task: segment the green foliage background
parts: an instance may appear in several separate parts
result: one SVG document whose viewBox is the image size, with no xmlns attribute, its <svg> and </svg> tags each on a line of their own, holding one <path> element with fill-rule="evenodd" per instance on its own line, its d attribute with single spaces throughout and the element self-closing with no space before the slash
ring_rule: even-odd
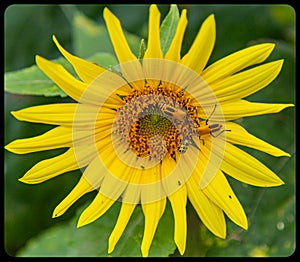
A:
<svg viewBox="0 0 300 262">
<path fill-rule="evenodd" d="M 15 120 L 8 112 L 35 105 L 71 101 L 62 91 L 49 82 L 44 82 L 46 89 L 41 89 L 39 94 L 36 86 L 32 84 L 32 79 L 47 80 L 35 67 L 13 72 L 33 65 L 35 53 L 52 60 L 61 57 L 50 37 L 55 34 L 64 47 L 77 55 L 99 63 L 106 67 L 117 62 L 103 22 L 102 13 L 103 5 L 12 5 L 7 8 L 5 12 L 5 87 L 10 92 L 5 92 L 4 143 L 6 144 L 15 139 L 35 136 L 53 128 L 48 125 L 26 123 Z M 284 186 L 266 189 L 249 186 L 228 178 L 247 213 L 249 221 L 249 231 L 242 230 L 228 220 L 227 240 L 221 240 L 212 235 L 201 223 L 191 205 L 187 205 L 188 219 L 188 238 L 185 256 L 289 256 L 295 251 L 295 108 L 289 108 L 278 114 L 240 119 L 241 124 L 253 134 L 290 153 L 292 158 L 276 158 L 254 150 L 243 148 L 258 158 L 280 176 L 285 182 Z M 104 216 L 93 223 L 81 229 L 76 229 L 76 222 L 80 212 L 95 196 L 95 191 L 83 197 L 76 203 L 61 218 L 51 219 L 52 212 L 57 204 L 67 195 L 77 182 L 81 174 L 75 170 L 38 185 L 27 185 L 16 181 L 31 167 L 40 160 L 57 155 L 65 150 L 53 150 L 45 152 L 17 155 L 5 151 L 4 179 L 4 243 L 6 252 L 12 256 L 107 256 L 107 240 L 116 220 L 120 204 L 116 203 Z M 262 102 L 295 103 L 295 13 L 292 7 L 287 5 L 179 5 L 179 9 L 187 8 L 189 22 L 184 41 L 182 53 L 187 51 L 203 20 L 211 13 L 215 14 L 217 29 L 217 38 L 215 47 L 209 64 L 235 51 L 260 42 L 275 42 L 276 47 L 268 61 L 285 58 L 284 66 L 278 78 L 266 88 L 258 93 L 250 96 L 247 100 Z M 110 9 L 120 18 L 128 40 L 135 54 L 139 52 L 140 38 L 147 38 L 147 29 L 148 5 L 109 5 Z M 140 207 L 134 213 L 124 234 L 111 256 L 141 256 L 139 251 L 143 230 L 143 217 Z M 169 204 L 157 231 L 149 256 L 178 256 L 176 248 L 173 242 L 173 217 Z M 164 19 L 169 10 L 169 5 L 158 5 Z M 71 68 L 62 58 L 59 62 Z"/>
</svg>

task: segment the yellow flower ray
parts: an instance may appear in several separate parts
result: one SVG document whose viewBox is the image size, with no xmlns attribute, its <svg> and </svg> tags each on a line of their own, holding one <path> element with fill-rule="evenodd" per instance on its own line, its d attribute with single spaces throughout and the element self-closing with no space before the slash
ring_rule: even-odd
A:
<svg viewBox="0 0 300 262">
<path fill-rule="evenodd" d="M 99 172 L 98 162 L 95 158 L 88 166 L 84 172 L 76 186 L 72 189 L 72 190 L 59 204 L 55 209 L 53 212 L 53 217 L 57 217 L 63 215 L 71 205 L 77 201 L 80 197 L 94 190 L 95 190 L 95 185 L 99 187 L 104 176 L 104 173 Z M 93 177 L 93 184 L 91 184 L 91 177 Z M 97 176 L 94 175 L 97 174 Z M 86 178 L 88 177 L 89 179 Z"/>
<path fill-rule="evenodd" d="M 256 186 L 266 187 L 271 186 L 279 186 L 285 183 L 272 171 L 255 158 L 238 148 L 229 143 L 227 143 L 222 164 L 221 165 L 221 169 L 226 173 L 238 180 L 242 182 Z"/>
<path fill-rule="evenodd" d="M 165 209 L 166 204 L 166 200 L 164 197 L 164 199 L 154 202 L 150 203 L 142 204 L 142 209 L 145 217 L 144 232 L 141 246 L 141 250 L 143 257 L 147 257 L 154 235 L 160 219 Z"/>
<path fill-rule="evenodd" d="M 236 224 L 245 229 L 249 228 L 248 227 L 248 223 L 246 215 L 243 208 L 235 194 L 231 188 L 226 178 L 222 172 L 219 170 L 213 179 L 208 186 L 203 189 L 203 193 L 212 201 L 223 210 L 228 217 Z"/>
<path fill-rule="evenodd" d="M 222 114 L 215 112 L 210 118 L 210 122 L 217 121 L 222 121 L 225 119 L 226 121 L 235 120 L 239 118 L 266 114 L 277 113 L 284 109 L 288 107 L 293 107 L 293 104 L 283 104 L 267 103 L 263 103 L 251 102 L 241 99 L 236 101 L 224 103 L 219 103 L 221 104 Z M 199 117 L 206 119 L 207 115 L 199 115 Z M 211 105 L 212 109 L 215 105 Z"/>
<path fill-rule="evenodd" d="M 173 212 L 174 218 L 174 240 L 178 248 L 180 255 L 181 253 L 182 256 L 185 251 L 186 245 L 187 225 L 186 214 L 187 192 L 186 185 L 181 186 L 176 192 L 168 196 L 169 201 L 170 201 Z"/>
<path fill-rule="evenodd" d="M 36 63 L 41 70 L 53 81 L 69 96 L 78 102 L 81 98 L 81 97 L 87 86 L 87 84 L 82 82 L 74 77 L 61 65 L 50 61 L 37 55 L 36 58 Z"/>
<path fill-rule="evenodd" d="M 140 202 L 141 188 L 136 188 L 138 187 L 131 188 L 129 184 L 126 190 L 122 196 L 122 200 L 123 198 L 121 209 L 119 214 L 118 219 L 112 232 L 109 238 L 108 245 L 108 252 L 109 254 L 114 251 L 115 246 L 119 240 L 124 231 L 133 212 L 136 206 L 137 205 L 135 204 Z M 133 169 L 130 180 L 130 184 L 131 183 L 136 185 L 141 183 L 140 182 L 142 175 L 142 170 L 137 169 Z"/>
<path fill-rule="evenodd" d="M 147 48 L 144 55 L 144 58 L 162 58 L 162 52 L 160 46 L 160 13 L 156 5 L 152 4 L 150 7 L 149 11 L 148 36 L 148 43 Z"/>
<path fill-rule="evenodd" d="M 117 57 L 119 62 L 120 63 L 121 63 L 137 59 L 135 55 L 132 52 L 129 46 L 124 34 L 119 20 L 109 9 L 105 7 L 104 9 L 103 16 L 106 23 L 107 29 Z"/>
<path fill-rule="evenodd" d="M 227 132 L 226 133 L 226 138 L 227 142 L 234 144 L 236 144 L 249 147 L 272 155 L 277 157 L 282 156 L 289 156 L 291 155 L 278 148 L 256 137 L 248 132 L 248 131 L 238 124 L 233 122 L 226 122 L 226 129 L 231 131 Z"/>
<path fill-rule="evenodd" d="M 16 119 L 23 121 L 55 125 L 59 125 L 67 127 L 72 127 L 74 128 L 83 126 L 86 129 L 90 128 L 94 128 L 100 125 L 111 125 L 116 112 L 108 108 L 102 107 L 100 113 L 98 114 L 98 108 L 91 105 L 83 104 L 66 103 L 64 104 L 55 104 L 43 105 L 35 106 L 16 111 L 11 112 Z M 95 113 L 99 115 L 97 117 L 95 122 Z M 74 116 L 76 112 L 76 120 Z"/>
<path fill-rule="evenodd" d="M 278 60 L 258 66 L 225 78 L 210 85 L 218 100 L 220 102 L 232 101 L 240 99 L 250 95 L 260 90 L 272 82 L 276 78 L 280 71 L 284 60 Z"/>
<path fill-rule="evenodd" d="M 169 48 L 169 49 L 165 55 L 165 59 L 173 60 L 174 61 L 179 62 L 181 58 L 180 57 L 182 43 L 186 27 L 188 23 L 187 16 L 186 18 L 187 10 L 185 9 L 183 9 L 179 20 L 178 23 L 174 37 Z"/>
<path fill-rule="evenodd" d="M 248 47 L 239 51 L 233 53 L 215 62 L 206 68 L 201 74 L 201 75 L 210 86 L 214 81 L 226 78 L 226 77 L 231 75 L 242 70 L 243 69 L 256 64 L 263 62 L 270 54 L 274 48 L 276 44 L 268 43 L 263 43 L 265 44 L 260 44 Z"/>
<path fill-rule="evenodd" d="M 15 154 L 25 154 L 33 152 L 49 150 L 58 148 L 71 147 L 72 145 L 72 132 L 71 128 L 60 126 L 55 128 L 54 128 L 47 132 L 41 135 L 33 137 L 22 139 L 18 139 L 13 141 L 4 147 Z"/>
<path fill-rule="evenodd" d="M 103 215 L 115 202 L 115 200 L 109 198 L 104 195 L 100 192 L 98 192 L 98 193 L 92 202 L 81 214 L 78 221 L 77 226 L 78 228 L 88 224 L 94 221 Z"/>
<path fill-rule="evenodd" d="M 224 172 L 242 182 L 253 185 L 266 187 L 267 186 L 275 186 L 282 185 L 283 181 L 271 170 L 262 163 L 244 151 L 231 144 L 226 142 L 226 147 L 223 153 L 214 152 L 214 157 L 218 157 L 222 161 L 220 169 L 222 169 Z M 211 139 L 207 138 L 205 141 L 205 146 L 201 148 L 203 154 L 206 158 L 210 158 L 210 153 L 206 146 L 209 147 L 211 143 Z"/>
<path fill-rule="evenodd" d="M 200 182 L 196 180 L 193 174 L 186 184 L 187 188 L 187 194 L 190 201 L 197 213 L 199 217 L 203 223 L 212 233 L 221 238 L 226 238 L 226 223 L 224 215 L 223 210 L 211 201 L 199 188 L 199 184 Z"/>
<path fill-rule="evenodd" d="M 74 150 L 71 148 L 64 153 L 55 157 L 44 160 L 39 162 L 26 172 L 24 176 L 18 180 L 24 183 L 33 184 L 40 183 L 62 174 L 71 171 L 75 170 L 79 168 L 77 160 L 74 153 Z M 86 160 L 86 166 L 89 162 L 88 156 Z"/>
<path fill-rule="evenodd" d="M 182 58 L 181 63 L 189 67 L 197 73 L 201 74 L 208 61 L 214 47 L 216 35 L 216 29 L 214 15 L 210 15 L 203 23 L 192 45 L 186 55 Z"/>
<path fill-rule="evenodd" d="M 53 34 L 53 40 L 61 53 L 62 53 L 67 60 L 71 63 L 75 70 L 77 74 L 81 79 L 83 81 L 88 84 L 91 82 L 102 73 L 107 70 L 106 69 L 94 63 L 90 62 L 87 61 L 69 53 L 62 47 L 55 36 Z"/>
<path fill-rule="evenodd" d="M 136 206 L 138 204 L 131 204 L 123 202 L 121 206 L 121 210 L 120 210 L 116 224 L 109 238 L 108 243 L 108 254 L 112 253 L 115 247 L 115 246 L 122 235 Z"/>
</svg>

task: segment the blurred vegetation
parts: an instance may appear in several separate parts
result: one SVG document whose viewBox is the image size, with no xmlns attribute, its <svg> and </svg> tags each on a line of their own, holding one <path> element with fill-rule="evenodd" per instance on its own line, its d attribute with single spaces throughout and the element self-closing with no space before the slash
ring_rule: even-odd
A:
<svg viewBox="0 0 300 262">
<path fill-rule="evenodd" d="M 243 148 L 259 159 L 274 171 L 285 181 L 285 185 L 268 189 L 249 186 L 229 178 L 230 182 L 246 211 L 249 221 L 249 231 L 242 230 L 228 220 L 227 240 L 221 240 L 212 235 L 201 223 L 191 205 L 188 205 L 188 238 L 186 256 L 289 256 L 295 251 L 295 108 L 289 108 L 278 114 L 248 118 L 239 120 L 251 133 L 290 153 L 292 158 L 277 158 L 251 149 Z M 25 155 L 16 155 L 6 151 L 4 168 L 5 178 L 4 208 L 5 213 L 4 238 L 6 252 L 12 256 L 21 255 L 28 256 L 44 251 L 44 255 L 81 256 L 85 254 L 73 251 L 86 240 L 105 244 L 111 229 L 104 236 L 101 232 L 101 225 L 106 225 L 107 216 L 116 212 L 116 207 L 94 223 L 77 232 L 76 223 L 79 209 L 95 196 L 95 191 L 79 199 L 61 218 L 51 219 L 52 212 L 57 204 L 64 198 L 77 182 L 81 175 L 79 171 L 70 172 L 38 185 L 28 185 L 18 182 L 18 178 L 22 177 L 27 170 L 40 160 L 57 155 L 65 150 L 52 150 Z M 278 78 L 262 91 L 249 97 L 249 101 L 288 103 L 295 103 L 295 11 L 291 6 L 285 5 L 179 5 L 180 9 L 187 8 L 189 24 L 185 35 L 182 53 L 187 51 L 204 19 L 211 13 L 215 14 L 217 29 L 217 37 L 214 51 L 209 63 L 247 46 L 262 42 L 274 42 L 277 46 L 268 60 L 285 59 L 283 68 Z M 34 56 L 38 54 L 49 59 L 55 59 L 60 56 L 51 38 L 54 33 L 63 46 L 70 51 L 85 58 L 91 56 L 95 52 L 111 52 L 111 46 L 102 42 L 107 41 L 105 36 L 97 42 L 90 41 L 82 30 L 80 20 L 75 20 L 74 16 L 79 12 L 90 19 L 87 26 L 104 26 L 102 15 L 103 5 L 10 5 L 5 12 L 4 44 L 5 50 L 5 73 L 31 66 L 35 63 Z M 17 121 L 8 112 L 35 105 L 62 102 L 72 102 L 70 98 L 21 95 L 5 93 L 5 136 L 4 143 L 6 144 L 15 139 L 35 136 L 52 128 L 48 125 L 34 124 Z M 136 39 L 147 38 L 147 29 L 148 5 L 107 5 L 118 16 L 132 43 L 132 48 L 137 50 Z M 172 234 L 163 231 L 165 220 L 160 223 L 159 229 L 164 233 L 156 235 L 150 255 L 172 254 L 173 245 L 161 237 L 166 233 L 172 242 Z M 130 221 L 131 229 L 126 229 L 125 233 L 136 232 L 141 238 L 143 221 L 136 231 Z M 169 5 L 158 5 L 163 17 L 168 13 Z M 166 243 L 165 253 L 155 253 L 159 245 Z M 167 210 L 165 216 L 170 216 L 171 232 L 173 227 L 172 214 Z M 52 246 L 61 239 L 60 251 Z M 91 246 L 91 256 L 96 254 L 97 247 Z M 89 238 L 85 230 L 89 230 L 93 236 Z M 141 216 L 141 209 L 134 216 Z M 121 244 L 127 243 L 126 237 Z M 117 248 L 115 255 L 120 255 Z M 173 257 L 179 254 L 176 250 Z"/>
</svg>

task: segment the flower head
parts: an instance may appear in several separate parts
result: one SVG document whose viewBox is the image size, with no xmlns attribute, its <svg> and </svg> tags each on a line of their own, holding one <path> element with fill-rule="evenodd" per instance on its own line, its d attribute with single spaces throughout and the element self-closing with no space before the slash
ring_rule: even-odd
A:
<svg viewBox="0 0 300 262">
<path fill-rule="evenodd" d="M 91 223 L 100 217 L 117 201 L 123 201 L 118 219 L 109 239 L 108 253 L 112 252 L 124 230 L 136 205 L 141 204 L 145 219 L 145 226 L 141 248 L 142 255 L 147 257 L 158 223 L 165 209 L 167 198 L 171 204 L 174 216 L 174 240 L 181 254 L 185 252 L 187 230 L 186 205 L 189 200 L 202 221 L 211 232 L 222 238 L 226 237 L 225 213 L 234 223 L 245 229 L 249 228 L 246 215 L 238 199 L 227 181 L 225 173 L 247 184 L 266 187 L 280 185 L 284 182 L 267 167 L 235 145 L 247 146 L 277 156 L 289 156 L 289 154 L 250 134 L 234 120 L 244 117 L 278 112 L 293 104 L 270 104 L 250 102 L 244 98 L 267 86 L 280 72 L 284 60 L 263 63 L 274 48 L 274 44 L 258 44 L 229 55 L 207 67 L 215 42 L 215 19 L 212 14 L 205 20 L 188 52 L 181 58 L 181 46 L 187 23 L 186 10 L 182 11 L 175 34 L 167 52 L 163 54 L 160 47 L 160 14 L 156 5 L 150 5 L 149 26 L 147 50 L 140 59 L 135 56 L 128 45 L 119 21 L 108 9 L 104 8 L 104 18 L 119 64 L 109 70 L 71 54 L 62 47 L 54 36 L 53 39 L 59 50 L 74 68 L 79 78 L 75 78 L 60 65 L 37 56 L 36 62 L 40 69 L 73 99 L 75 103 L 35 106 L 12 113 L 18 120 L 56 125 L 53 129 L 38 137 L 15 140 L 5 148 L 19 154 L 59 148 L 69 148 L 64 154 L 37 163 L 19 180 L 25 183 L 33 184 L 42 182 L 66 172 L 80 168 L 83 173 L 77 185 L 54 210 L 53 217 L 61 216 L 79 198 L 90 191 L 98 190 L 97 196 L 81 215 L 78 222 L 78 227 Z"/>
</svg>

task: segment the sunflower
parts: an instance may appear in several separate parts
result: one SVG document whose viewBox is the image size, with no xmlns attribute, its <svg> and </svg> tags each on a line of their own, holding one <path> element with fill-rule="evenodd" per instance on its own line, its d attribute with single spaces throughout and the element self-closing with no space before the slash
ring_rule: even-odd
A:
<svg viewBox="0 0 300 262">
<path fill-rule="evenodd" d="M 63 154 L 37 163 L 19 181 L 30 184 L 40 183 L 72 170 L 81 169 L 83 174 L 76 186 L 54 210 L 53 217 L 62 216 L 72 204 L 89 191 L 99 190 L 96 196 L 79 218 L 78 227 L 91 223 L 100 217 L 118 200 L 122 203 L 116 224 L 109 238 L 108 253 L 113 251 L 137 205 L 141 205 L 145 220 L 141 249 L 142 256 L 147 256 L 157 227 L 166 206 L 166 200 L 170 201 L 174 217 L 174 240 L 181 255 L 185 253 L 187 228 L 186 206 L 188 199 L 203 223 L 212 233 L 221 238 L 226 238 L 225 215 L 244 230 L 248 228 L 247 218 L 242 206 L 227 180 L 226 175 L 251 185 L 265 187 L 283 185 L 283 181 L 267 167 L 255 158 L 242 150 L 237 145 L 253 148 L 275 156 L 290 156 L 289 154 L 252 135 L 234 120 L 244 117 L 275 113 L 294 105 L 249 102 L 244 98 L 264 88 L 278 76 L 284 60 L 279 60 L 262 64 L 274 49 L 274 44 L 268 43 L 254 45 L 229 55 L 207 66 L 215 42 L 216 32 L 214 15 L 210 15 L 203 23 L 188 52 L 181 58 L 181 47 L 187 23 L 186 10 L 182 10 L 175 34 L 167 52 L 163 55 L 160 45 L 160 13 L 156 5 L 150 5 L 147 49 L 137 58 L 132 52 L 126 40 L 119 20 L 108 8 L 104 8 L 104 18 L 119 64 L 108 69 L 73 55 L 63 48 L 54 35 L 53 40 L 62 54 L 73 66 L 78 76 L 74 77 L 62 66 L 36 55 L 36 62 L 39 68 L 76 102 L 36 106 L 12 112 L 14 117 L 22 121 L 49 124 L 58 126 L 39 136 L 16 140 L 7 145 L 6 149 L 17 154 L 22 154 L 59 148 L 68 148 Z"/>
</svg>

